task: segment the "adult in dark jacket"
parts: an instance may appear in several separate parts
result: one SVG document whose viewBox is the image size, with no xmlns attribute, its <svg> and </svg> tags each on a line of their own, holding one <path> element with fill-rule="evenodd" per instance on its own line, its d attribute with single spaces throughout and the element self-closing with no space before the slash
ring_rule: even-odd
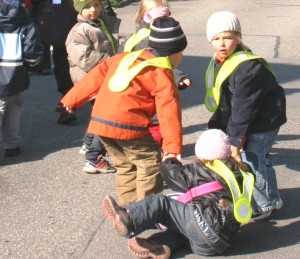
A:
<svg viewBox="0 0 300 259">
<path fill-rule="evenodd" d="M 275 171 L 270 160 L 269 153 L 272 146 L 278 134 L 280 127 L 287 121 L 286 116 L 286 102 L 284 90 L 278 83 L 273 70 L 269 64 L 264 59 L 253 54 L 242 42 L 241 28 L 240 23 L 235 14 L 225 11 L 213 13 L 207 23 L 207 37 L 215 53 L 208 67 L 206 74 L 206 90 L 205 104 L 208 110 L 214 113 L 208 124 L 209 128 L 214 128 L 221 129 L 229 135 L 233 155 L 237 161 L 241 161 L 240 152 L 241 149 L 255 153 L 259 160 L 258 167 L 256 171 L 256 184 L 254 194 L 254 198 L 257 204 L 254 217 L 258 220 L 269 217 L 272 211 L 282 208 L 282 202 L 278 190 Z"/>
<path fill-rule="evenodd" d="M 0 3 L 0 87 L 0 124 L 2 141 L 5 149 L 5 156 L 16 156 L 21 152 L 20 147 L 21 138 L 19 135 L 21 110 L 23 102 L 22 92 L 29 87 L 29 79 L 28 70 L 34 71 L 38 67 L 43 55 L 43 47 L 37 34 L 34 22 L 29 16 L 27 10 L 21 5 L 19 0 L 2 0 Z"/>
<path fill-rule="evenodd" d="M 53 49 L 52 55 L 54 64 L 54 71 L 55 77 L 57 82 L 58 90 L 63 96 L 72 88 L 73 84 L 70 76 L 69 69 L 69 65 L 67 57 L 67 53 L 65 43 L 67 36 L 71 28 L 76 24 L 77 20 L 77 13 L 74 8 L 73 4 L 73 0 L 62 0 L 57 4 L 53 4 L 51 0 L 47 0 L 49 1 L 44 1 L 44 6 L 41 2 L 40 4 L 43 8 L 40 9 L 37 14 L 37 23 L 42 41 L 52 45 Z M 38 4 L 39 0 L 32 0 L 33 5 Z M 60 112 L 60 106 L 58 105 L 56 110 Z"/>
<path fill-rule="evenodd" d="M 43 10 L 46 6 L 48 4 L 49 0 L 25 0 L 25 6 L 29 11 L 31 16 L 34 20 L 37 24 L 38 23 L 38 19 L 40 16 Z M 49 75 L 51 72 L 51 48 L 50 44 L 42 40 L 42 42 L 44 49 L 44 53 L 42 62 L 40 66 L 40 68 L 37 72 L 38 74 L 45 75 Z"/>
</svg>

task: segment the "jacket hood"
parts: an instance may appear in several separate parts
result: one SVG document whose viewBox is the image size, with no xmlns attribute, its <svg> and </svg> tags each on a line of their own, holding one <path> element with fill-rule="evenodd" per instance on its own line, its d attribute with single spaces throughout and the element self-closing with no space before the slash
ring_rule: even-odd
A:
<svg viewBox="0 0 300 259">
<path fill-rule="evenodd" d="M 26 22 L 29 16 L 27 11 L 23 6 L 19 5 L 20 6 L 9 5 L 5 3 L 0 3 L 0 32 L 14 32 Z"/>
</svg>

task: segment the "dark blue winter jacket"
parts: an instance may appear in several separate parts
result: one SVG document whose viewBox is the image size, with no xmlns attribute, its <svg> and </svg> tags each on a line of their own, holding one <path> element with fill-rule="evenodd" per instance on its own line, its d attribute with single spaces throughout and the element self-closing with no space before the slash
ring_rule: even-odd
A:
<svg viewBox="0 0 300 259">
<path fill-rule="evenodd" d="M 37 34 L 34 22 L 30 17 L 25 7 L 19 4 L 10 5 L 5 3 L 0 3 L 0 98 L 5 98 L 9 96 L 15 95 L 23 91 L 29 87 L 29 77 L 28 70 L 34 71 L 38 67 L 43 55 L 43 47 Z"/>
</svg>

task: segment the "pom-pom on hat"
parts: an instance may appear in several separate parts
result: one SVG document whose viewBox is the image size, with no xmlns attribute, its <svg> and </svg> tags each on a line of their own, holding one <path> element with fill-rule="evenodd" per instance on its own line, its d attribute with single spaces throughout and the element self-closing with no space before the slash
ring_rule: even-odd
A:
<svg viewBox="0 0 300 259">
<path fill-rule="evenodd" d="M 241 32 L 241 27 L 240 22 L 238 18 L 234 13 L 227 11 L 219 11 L 221 12 L 216 12 L 212 14 L 208 20 L 207 25 L 207 38 L 210 43 L 212 40 L 217 34 L 228 31 Z"/>
<path fill-rule="evenodd" d="M 203 132 L 198 139 L 195 146 L 195 153 L 198 158 L 201 158 L 206 160 L 225 159 L 230 157 L 231 155 L 231 148 L 229 138 L 224 132 L 218 129 L 211 129 Z"/>
<path fill-rule="evenodd" d="M 81 13 L 81 12 L 85 6 L 86 5 L 91 2 L 95 0 L 73 0 L 74 4 L 74 6 L 75 10 L 79 13 Z M 100 0 L 99 1 L 100 3 Z"/>
<path fill-rule="evenodd" d="M 162 56 L 168 56 L 182 51 L 186 48 L 187 44 L 187 40 L 185 35 L 178 21 L 170 17 L 166 17 L 162 18 L 157 18 L 150 26 L 150 34 L 149 38 L 148 45 L 154 49 Z"/>
</svg>

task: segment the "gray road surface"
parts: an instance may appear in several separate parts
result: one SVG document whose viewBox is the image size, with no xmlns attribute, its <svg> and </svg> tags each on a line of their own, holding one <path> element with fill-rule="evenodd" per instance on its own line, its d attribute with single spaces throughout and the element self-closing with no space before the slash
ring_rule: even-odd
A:
<svg viewBox="0 0 300 259">
<path fill-rule="evenodd" d="M 82 172 L 84 158 L 78 153 L 87 124 L 91 108 L 88 104 L 78 111 L 78 121 L 69 126 L 56 125 L 57 115 L 54 108 L 59 99 L 53 74 L 49 76 L 31 75 L 32 83 L 30 89 L 26 91 L 21 133 L 23 138 L 22 147 L 23 153 L 15 158 L 0 157 L 0 259 L 69 258 L 97 259 L 112 258 L 132 258 L 127 252 L 125 239 L 117 236 L 101 214 L 100 201 L 107 193 L 115 197 L 114 175 L 87 175 Z M 193 87 L 182 92 L 184 135 L 184 160 L 189 161 L 194 158 L 193 147 L 199 133 L 203 130 L 210 115 L 203 107 L 204 80 L 203 76 L 212 51 L 206 39 L 205 30 L 206 21 L 213 11 L 228 10 L 235 12 L 240 17 L 245 43 L 251 47 L 255 53 L 264 57 L 270 61 L 278 75 L 278 79 L 285 89 L 287 97 L 288 123 L 281 129 L 278 140 L 272 151 L 280 189 L 284 203 L 283 209 L 274 214 L 270 221 L 248 224 L 243 226 L 233 249 L 226 254 L 226 258 L 299 258 L 300 250 L 300 202 L 300 174 L 300 132 L 299 128 L 300 96 L 300 56 L 299 47 L 300 23 L 299 19 L 300 7 L 300 0 L 242 0 L 238 1 L 228 0 L 197 0 L 171 1 L 172 14 L 181 24 L 188 38 L 189 43 L 181 68 L 193 78 Z M 137 3 L 116 10 L 118 15 L 122 19 L 121 32 L 125 36 L 134 30 L 133 16 L 137 9 Z M 200 258 L 187 250 L 174 254 L 171 258 Z"/>
</svg>

